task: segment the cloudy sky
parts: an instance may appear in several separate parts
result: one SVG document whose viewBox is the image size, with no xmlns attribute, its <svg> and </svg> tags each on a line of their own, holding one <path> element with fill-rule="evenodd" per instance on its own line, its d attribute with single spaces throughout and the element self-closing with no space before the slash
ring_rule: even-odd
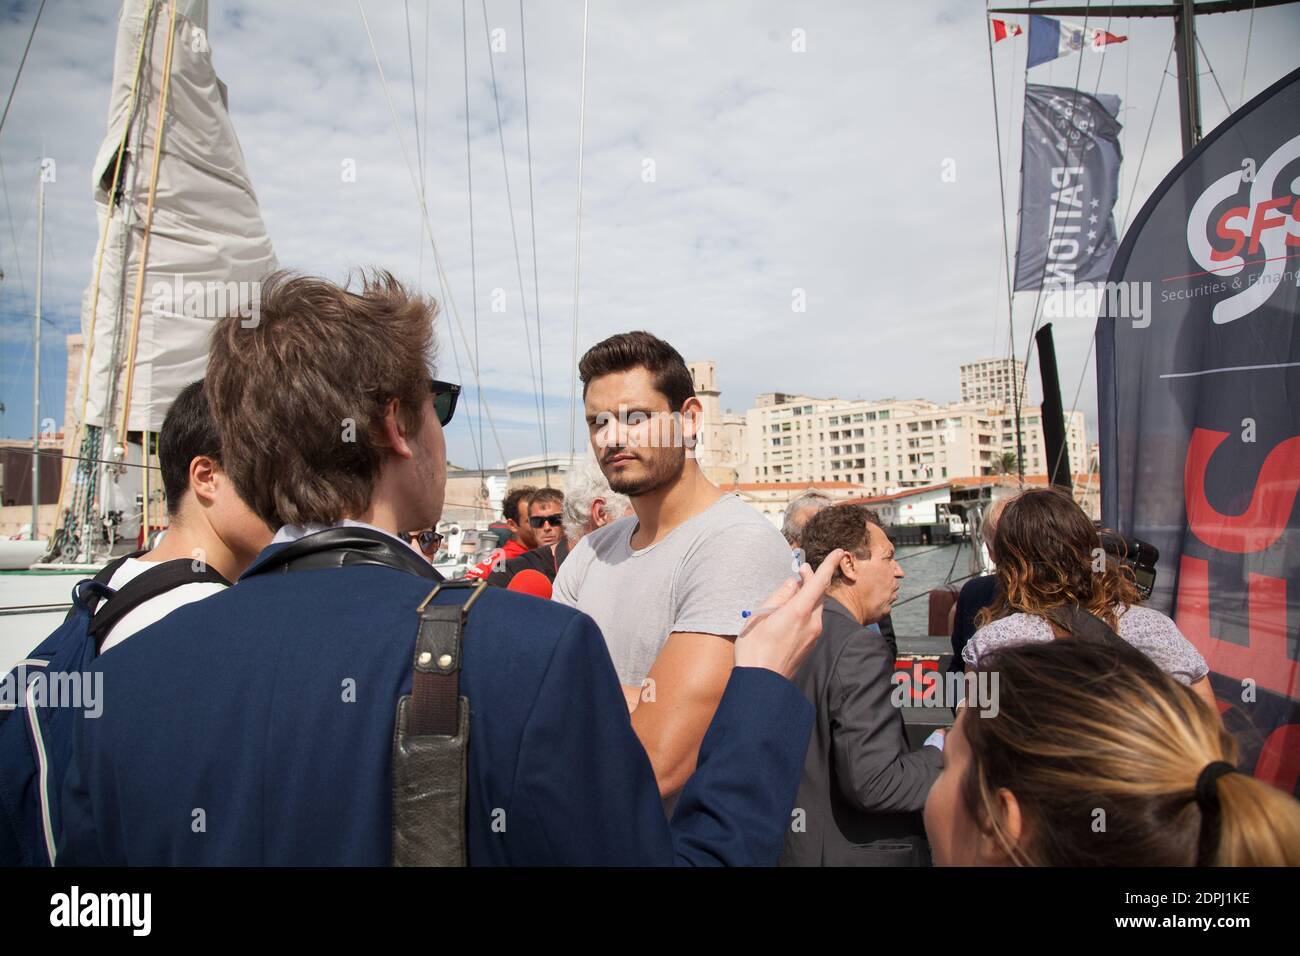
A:
<svg viewBox="0 0 1300 956">
<path fill-rule="evenodd" d="M 590 5 L 577 350 L 617 331 L 644 327 L 669 340 L 689 359 L 715 359 L 724 406 L 743 412 L 763 390 L 846 397 L 957 399 L 960 362 L 1008 352 L 994 103 L 983 5 L 976 0 L 691 2 L 592 1 Z M 417 124 L 432 226 L 471 349 L 476 348 L 497 437 L 484 421 L 481 451 L 476 389 L 460 341 L 458 373 L 444 314 L 441 374 L 466 385 L 465 403 L 448 433 L 452 461 L 471 467 L 542 451 L 534 379 L 543 377 L 549 449 L 569 450 L 583 4 L 577 0 L 525 0 L 501 0 L 477 0 L 368 0 L 365 6 L 398 115 L 401 142 L 415 163 Z M 356 3 L 342 0 L 211 1 L 209 39 L 270 235 L 282 265 L 339 279 L 353 266 L 382 265 L 437 295 L 437 282 L 412 183 Z M 37 157 L 55 157 L 59 178 L 47 191 L 42 411 L 63 422 L 64 335 L 75 330 L 96 240 L 89 167 L 104 133 L 118 5 L 110 0 L 48 0 L 0 139 L 0 269 L 0 435 L 30 437 Z M 1173 82 L 1156 97 L 1173 34 L 1169 21 L 1114 19 L 1108 28 L 1130 42 L 1036 67 L 1028 80 L 1120 95 L 1125 104 L 1120 229 L 1181 154 Z M 1300 5 L 1201 18 L 1203 125 L 1209 131 L 1242 102 L 1300 64 Z M 1010 237 L 1014 245 L 1024 36 L 997 44 L 994 56 Z M 1065 404 L 1078 398 L 1095 438 L 1095 377 L 1087 358 L 1092 322 L 1058 319 L 1055 328 Z M 0 96 L 8 94 L 38 3 L 0 2 Z M 1023 358 L 1036 297 L 1016 295 L 1016 353 Z M 467 86 L 474 228 L 472 281 L 465 103 Z M 526 52 L 531 140 L 531 205 L 523 91 Z M 540 356 L 535 337 L 534 278 L 540 303 Z M 795 289 L 804 291 L 806 312 L 792 310 Z M 355 161 L 356 182 L 342 181 L 347 160 Z"/>
</svg>

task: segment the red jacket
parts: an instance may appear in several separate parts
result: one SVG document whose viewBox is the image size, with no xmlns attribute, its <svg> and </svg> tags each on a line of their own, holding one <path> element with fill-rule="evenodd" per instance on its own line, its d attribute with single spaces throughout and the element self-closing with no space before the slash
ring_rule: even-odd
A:
<svg viewBox="0 0 1300 956">
<path fill-rule="evenodd" d="M 510 538 L 503 547 L 496 548 L 485 561 L 467 571 L 466 578 L 473 579 L 484 578 L 508 559 L 524 554 L 529 550 L 515 538 Z"/>
</svg>

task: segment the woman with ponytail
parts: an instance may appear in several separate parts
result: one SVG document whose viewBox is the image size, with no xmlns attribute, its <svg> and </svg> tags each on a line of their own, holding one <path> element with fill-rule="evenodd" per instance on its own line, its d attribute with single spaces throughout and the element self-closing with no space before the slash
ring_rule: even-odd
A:
<svg viewBox="0 0 1300 956">
<path fill-rule="evenodd" d="M 996 700 L 983 711 L 963 706 L 944 744 L 944 769 L 932 789 L 925 808 L 926 828 L 936 865 L 1157 866 L 1300 866 L 1300 804 L 1290 795 L 1236 770 L 1237 742 L 1223 727 L 1214 709 L 1147 658 L 1106 643 L 1059 639 L 1006 647 L 985 655 L 979 668 L 997 674 Z"/>
</svg>

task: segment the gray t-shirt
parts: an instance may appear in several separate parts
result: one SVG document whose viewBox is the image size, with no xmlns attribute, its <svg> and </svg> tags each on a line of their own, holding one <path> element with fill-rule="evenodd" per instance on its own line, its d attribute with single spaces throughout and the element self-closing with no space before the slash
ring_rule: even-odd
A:
<svg viewBox="0 0 1300 956">
<path fill-rule="evenodd" d="M 633 550 L 629 541 L 637 526 L 637 517 L 631 514 L 585 536 L 561 566 L 554 584 L 553 599 L 589 614 L 602 629 L 621 684 L 641 686 L 671 632 L 688 632 L 735 636 L 743 627 L 742 610 L 756 610 L 793 570 L 792 553 L 784 538 L 768 520 L 737 496 L 729 493 L 649 547 Z"/>
</svg>

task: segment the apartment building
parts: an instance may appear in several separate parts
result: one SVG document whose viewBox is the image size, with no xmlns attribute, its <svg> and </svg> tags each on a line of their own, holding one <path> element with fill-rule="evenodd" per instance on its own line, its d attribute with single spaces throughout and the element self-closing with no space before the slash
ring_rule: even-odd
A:
<svg viewBox="0 0 1300 956">
<path fill-rule="evenodd" d="M 1024 378 L 1024 362 L 1018 359 L 1000 358 L 988 358 L 961 364 L 960 369 L 961 402 L 967 402 L 1015 405 L 1015 392 Z"/>
<path fill-rule="evenodd" d="M 939 483 L 949 478 L 995 474 L 1006 462 L 1003 455 L 1016 449 L 1015 415 L 1010 407 L 999 404 L 964 402 L 941 404 L 923 400 L 846 401 L 780 393 L 765 393 L 746 414 L 745 438 L 747 453 L 741 480 L 747 482 L 806 482 L 843 481 L 861 485 L 870 496 Z M 1039 407 L 1025 406 L 1021 415 L 1021 441 L 1027 473 L 1040 473 L 1047 469 Z M 1085 461 L 1087 445 L 1082 412 L 1071 414 L 1066 437 L 1072 466 Z"/>
</svg>

